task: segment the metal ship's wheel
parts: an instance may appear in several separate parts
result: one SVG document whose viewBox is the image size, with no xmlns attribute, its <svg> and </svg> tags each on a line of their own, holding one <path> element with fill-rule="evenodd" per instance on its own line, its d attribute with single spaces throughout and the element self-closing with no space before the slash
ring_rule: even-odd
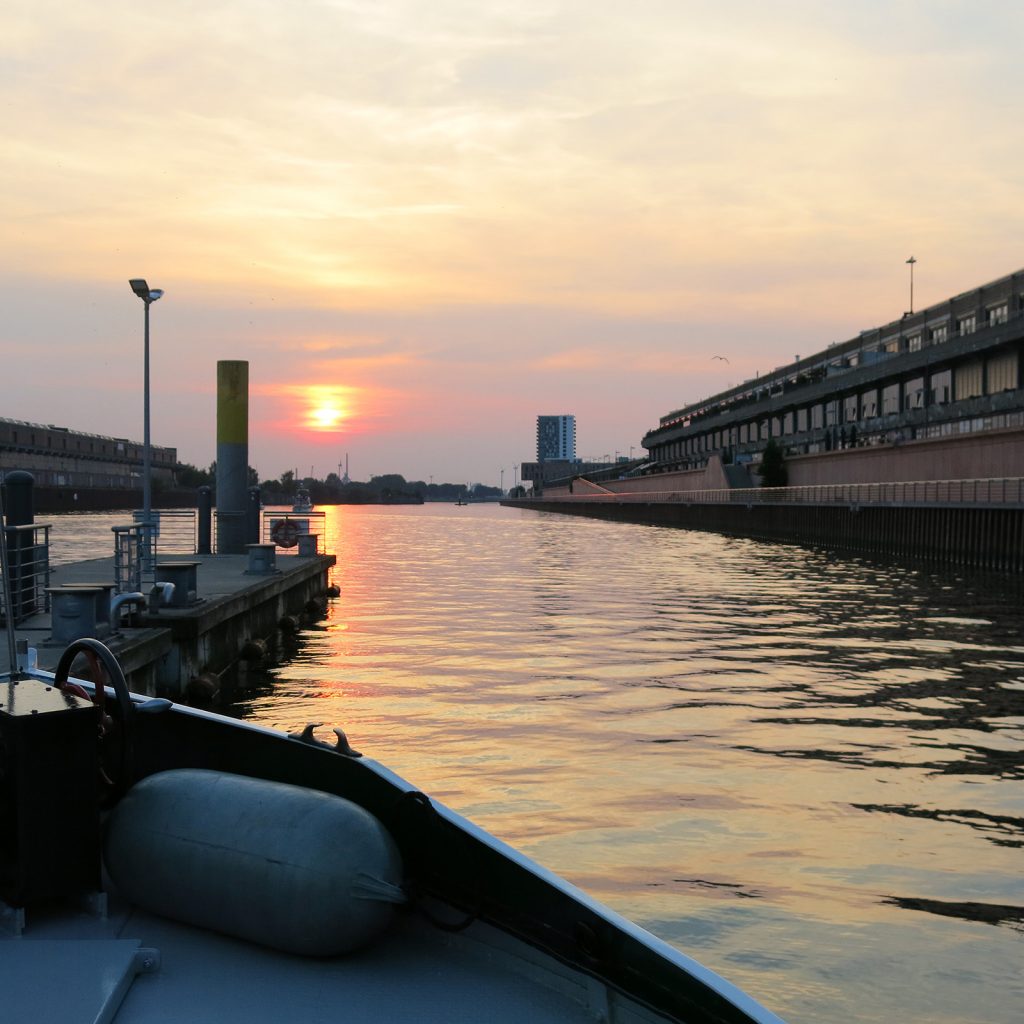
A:
<svg viewBox="0 0 1024 1024">
<path fill-rule="evenodd" d="M 99 714 L 99 772 L 101 784 L 108 795 L 119 795 L 129 782 L 132 760 L 132 728 L 133 705 L 124 673 L 111 651 L 97 639 L 84 638 L 71 642 L 62 654 L 55 671 L 54 684 L 57 689 L 90 700 L 97 706 Z M 78 655 L 84 655 L 95 691 L 91 694 L 68 677 L 71 667 Z M 114 705 L 109 707 L 106 691 L 107 684 L 114 692 Z"/>
</svg>

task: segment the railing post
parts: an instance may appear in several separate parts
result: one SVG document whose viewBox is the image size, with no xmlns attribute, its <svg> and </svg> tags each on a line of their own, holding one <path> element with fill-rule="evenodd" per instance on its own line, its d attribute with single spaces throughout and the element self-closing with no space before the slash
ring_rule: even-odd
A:
<svg viewBox="0 0 1024 1024">
<path fill-rule="evenodd" d="M 249 487 L 249 501 L 246 507 L 246 544 L 259 544 L 259 516 L 261 504 L 259 494 L 259 487 Z"/>
<path fill-rule="evenodd" d="M 35 478 L 26 471 L 17 470 L 6 474 L 4 478 L 5 496 L 4 504 L 7 530 L 4 540 L 7 548 L 10 577 L 9 590 L 12 605 L 10 611 L 12 622 L 18 622 L 35 611 L 31 569 L 33 537 L 34 530 L 9 529 L 13 527 L 30 526 L 34 521 L 33 487 Z"/>
<path fill-rule="evenodd" d="M 196 554 L 211 554 L 212 528 L 212 489 L 205 485 L 198 488 L 197 503 L 197 533 Z"/>
</svg>

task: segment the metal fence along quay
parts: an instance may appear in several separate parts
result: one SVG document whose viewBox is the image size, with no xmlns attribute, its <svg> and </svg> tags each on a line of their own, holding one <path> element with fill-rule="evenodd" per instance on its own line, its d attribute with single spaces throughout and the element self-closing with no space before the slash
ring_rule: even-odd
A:
<svg viewBox="0 0 1024 1024">
<path fill-rule="evenodd" d="M 796 487 L 650 491 L 557 493 L 543 496 L 540 501 L 583 503 L 590 502 L 775 505 L 908 506 L 1011 507 L 1024 506 L 1024 478 L 998 478 L 989 479 L 817 485 Z"/>
</svg>

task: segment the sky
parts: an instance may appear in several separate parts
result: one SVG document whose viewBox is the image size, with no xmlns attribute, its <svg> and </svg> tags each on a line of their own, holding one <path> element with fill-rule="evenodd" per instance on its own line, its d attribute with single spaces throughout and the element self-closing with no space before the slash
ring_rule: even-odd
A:
<svg viewBox="0 0 1024 1024">
<path fill-rule="evenodd" d="M 1022 268 L 1024 135 L 1019 128 L 1024 7 L 1006 0 L 775 0 L 638 0 L 630 5 L 602 0 L 169 0 L 156 6 L 14 0 L 0 7 L 0 416 L 142 440 L 143 308 L 127 281 L 140 276 L 166 293 L 151 309 L 152 439 L 202 468 L 216 458 L 216 361 L 250 361 L 249 460 L 263 478 L 336 472 L 347 456 L 353 479 L 398 472 L 408 479 L 511 485 L 521 463 L 534 459 L 537 415 L 575 414 L 580 457 L 641 454 L 641 438 L 668 412 L 898 317 L 909 307 L 909 257 L 913 254 L 915 309 Z"/>
</svg>

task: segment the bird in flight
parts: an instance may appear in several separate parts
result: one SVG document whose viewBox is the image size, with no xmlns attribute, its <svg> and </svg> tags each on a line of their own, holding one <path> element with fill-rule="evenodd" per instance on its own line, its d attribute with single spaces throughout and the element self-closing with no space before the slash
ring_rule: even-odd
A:
<svg viewBox="0 0 1024 1024">
<path fill-rule="evenodd" d="M 729 360 L 725 357 L 718 355 L 712 356 L 712 360 L 719 360 L 724 361 L 729 364 Z"/>
</svg>

